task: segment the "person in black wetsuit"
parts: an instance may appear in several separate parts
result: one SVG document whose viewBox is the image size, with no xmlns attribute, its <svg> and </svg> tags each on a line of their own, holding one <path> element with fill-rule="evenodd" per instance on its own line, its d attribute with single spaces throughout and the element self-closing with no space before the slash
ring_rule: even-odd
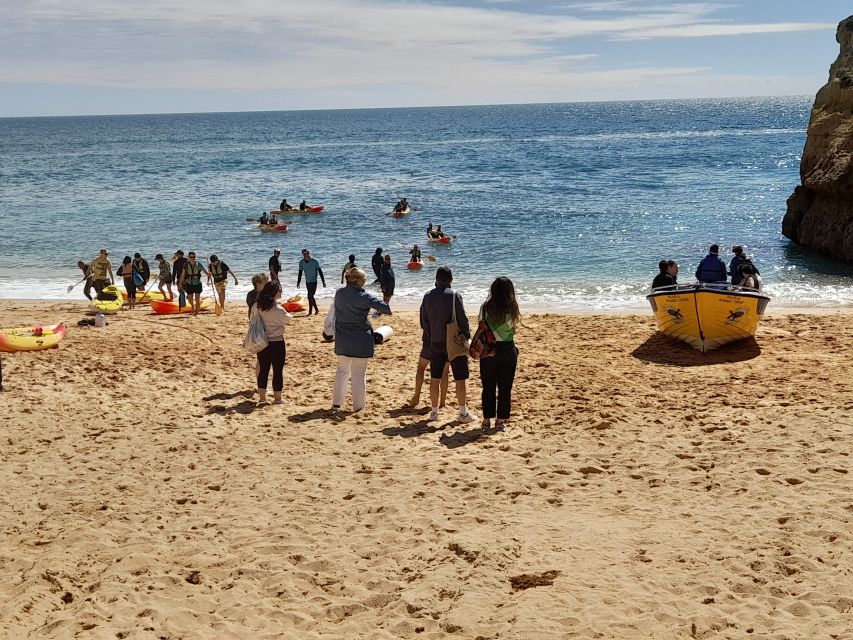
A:
<svg viewBox="0 0 853 640">
<path fill-rule="evenodd" d="M 371 260 L 371 265 L 376 277 L 375 283 L 379 283 L 381 271 L 384 261 L 382 254 L 382 248 L 378 246 Z"/>
<path fill-rule="evenodd" d="M 269 260 L 269 267 L 270 279 L 275 282 L 279 281 L 279 274 L 282 270 L 281 265 L 279 257 L 281 253 L 280 249 L 276 248 L 273 255 Z"/>
<path fill-rule="evenodd" d="M 87 299 L 92 300 L 92 297 L 90 291 L 94 287 L 92 273 L 90 265 L 81 260 L 77 264 L 78 268 L 80 268 L 84 275 L 85 281 L 83 292 Z"/>
<path fill-rule="evenodd" d="M 304 200 L 300 203 L 299 208 L 300 211 L 304 211 L 308 209 L 309 207 L 304 199 L 302 199 Z"/>
<path fill-rule="evenodd" d="M 182 250 L 177 250 L 175 254 L 177 256 L 173 263 L 172 281 L 176 286 L 179 293 L 181 292 L 180 279 L 185 265 L 187 261 Z"/>
<path fill-rule="evenodd" d="M 279 208 L 282 211 L 289 211 L 293 210 L 293 207 L 287 202 L 286 198 L 281 201 Z"/>
</svg>

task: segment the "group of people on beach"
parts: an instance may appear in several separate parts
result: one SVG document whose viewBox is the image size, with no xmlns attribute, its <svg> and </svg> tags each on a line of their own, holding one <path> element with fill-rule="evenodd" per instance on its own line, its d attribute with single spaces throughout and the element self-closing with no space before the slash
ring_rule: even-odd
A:
<svg viewBox="0 0 853 640">
<path fill-rule="evenodd" d="M 719 244 L 712 244 L 708 253 L 699 264 L 695 272 L 695 276 L 698 282 L 718 284 L 729 284 L 748 289 L 760 290 L 762 286 L 759 270 L 747 255 L 742 245 L 733 245 L 732 250 L 733 256 L 728 266 L 719 256 Z M 678 263 L 673 260 L 660 260 L 659 265 L 659 272 L 652 281 L 652 289 L 677 285 Z"/>
<path fill-rule="evenodd" d="M 442 266 L 436 272 L 435 287 L 424 296 L 419 313 L 422 341 L 416 372 L 414 393 L 408 405 L 413 408 L 418 407 L 427 367 L 430 371 L 430 420 L 437 420 L 444 405 L 451 371 L 455 382 L 458 411 L 456 422 L 465 423 L 477 420 L 467 407 L 467 380 L 470 375 L 467 344 L 472 335 L 461 295 L 451 287 L 453 276 L 450 268 Z M 324 329 L 324 337 L 334 341 L 337 364 L 331 404 L 332 411 L 337 412 L 343 407 L 349 385 L 353 412 L 361 411 L 367 404 L 366 370 L 375 348 L 374 332 L 368 317 L 370 313 L 391 315 L 390 296 L 376 297 L 364 289 L 368 275 L 355 264 L 355 256 L 351 254 L 341 276 L 345 285 L 337 290 Z M 482 384 L 482 429 L 491 428 L 493 418 L 495 429 L 504 430 L 511 413 L 511 397 L 518 356 L 513 336 L 521 320 L 512 280 L 500 276 L 492 283 L 489 294 L 479 311 L 477 333 L 490 334 L 482 339 L 491 345 L 491 350 L 480 357 L 480 376 Z M 253 288 L 246 297 L 250 322 L 258 316 L 265 327 L 267 346 L 257 354 L 257 390 L 259 403 L 267 403 L 269 375 L 272 371 L 273 403 L 282 403 L 286 354 L 284 332 L 292 317 L 278 303 L 282 295 L 280 278 L 258 272 L 252 279 Z"/>
</svg>

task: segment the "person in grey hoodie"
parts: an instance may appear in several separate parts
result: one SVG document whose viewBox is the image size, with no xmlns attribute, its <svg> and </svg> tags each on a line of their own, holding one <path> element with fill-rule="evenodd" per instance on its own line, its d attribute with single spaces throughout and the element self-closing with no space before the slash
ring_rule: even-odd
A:
<svg viewBox="0 0 853 640">
<path fill-rule="evenodd" d="M 351 380 L 352 408 L 354 412 L 360 411 L 366 404 L 366 376 L 367 366 L 374 353 L 373 331 L 367 316 L 371 308 L 382 314 L 391 315 L 391 309 L 387 302 L 375 297 L 364 290 L 366 273 L 358 267 L 348 270 L 345 276 L 346 286 L 336 290 L 334 302 L 335 324 L 335 352 L 337 356 L 337 364 L 332 401 L 332 409 L 336 411 L 340 409 L 346 397 L 347 382 Z"/>
<path fill-rule="evenodd" d="M 439 267 L 436 273 L 435 287 L 424 296 L 420 309 L 420 325 L 423 330 L 425 342 L 429 342 L 431 355 L 430 364 L 430 389 L 431 409 L 430 420 L 437 420 L 439 416 L 439 397 L 440 383 L 445 365 L 449 360 L 446 346 L 447 324 L 452 321 L 454 303 L 456 310 L 456 321 L 461 332 L 470 338 L 470 328 L 461 296 L 450 287 L 453 277 L 449 267 Z M 466 403 L 466 381 L 469 376 L 468 359 L 466 354 L 450 360 L 450 366 L 455 382 L 459 411 L 456 421 L 463 423 L 471 422 L 476 419 L 468 410 Z"/>
</svg>

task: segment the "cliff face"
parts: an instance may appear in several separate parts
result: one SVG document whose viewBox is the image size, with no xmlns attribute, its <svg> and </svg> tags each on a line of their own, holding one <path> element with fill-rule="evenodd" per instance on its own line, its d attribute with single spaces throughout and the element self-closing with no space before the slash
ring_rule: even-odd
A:
<svg viewBox="0 0 853 640">
<path fill-rule="evenodd" d="M 787 210 L 782 223 L 783 234 L 795 242 L 843 260 L 853 261 L 853 15 L 839 24 L 836 37 L 840 45 L 840 54 L 831 67 L 827 84 L 818 91 L 811 114 L 800 168 L 801 184 L 787 200 Z"/>
</svg>

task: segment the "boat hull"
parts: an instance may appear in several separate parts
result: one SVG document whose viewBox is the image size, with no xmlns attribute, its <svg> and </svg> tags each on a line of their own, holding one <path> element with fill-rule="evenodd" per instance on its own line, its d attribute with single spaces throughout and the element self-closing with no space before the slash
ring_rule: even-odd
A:
<svg viewBox="0 0 853 640">
<path fill-rule="evenodd" d="M 0 352 L 38 351 L 54 347 L 66 336 L 67 328 L 63 322 L 55 325 L 0 329 Z"/>
<path fill-rule="evenodd" d="M 656 290 L 647 296 L 656 318 L 658 329 L 665 334 L 685 342 L 703 353 L 728 343 L 754 336 L 760 319 L 770 299 L 767 295 L 757 291 L 709 285 L 689 285 Z"/>
</svg>

